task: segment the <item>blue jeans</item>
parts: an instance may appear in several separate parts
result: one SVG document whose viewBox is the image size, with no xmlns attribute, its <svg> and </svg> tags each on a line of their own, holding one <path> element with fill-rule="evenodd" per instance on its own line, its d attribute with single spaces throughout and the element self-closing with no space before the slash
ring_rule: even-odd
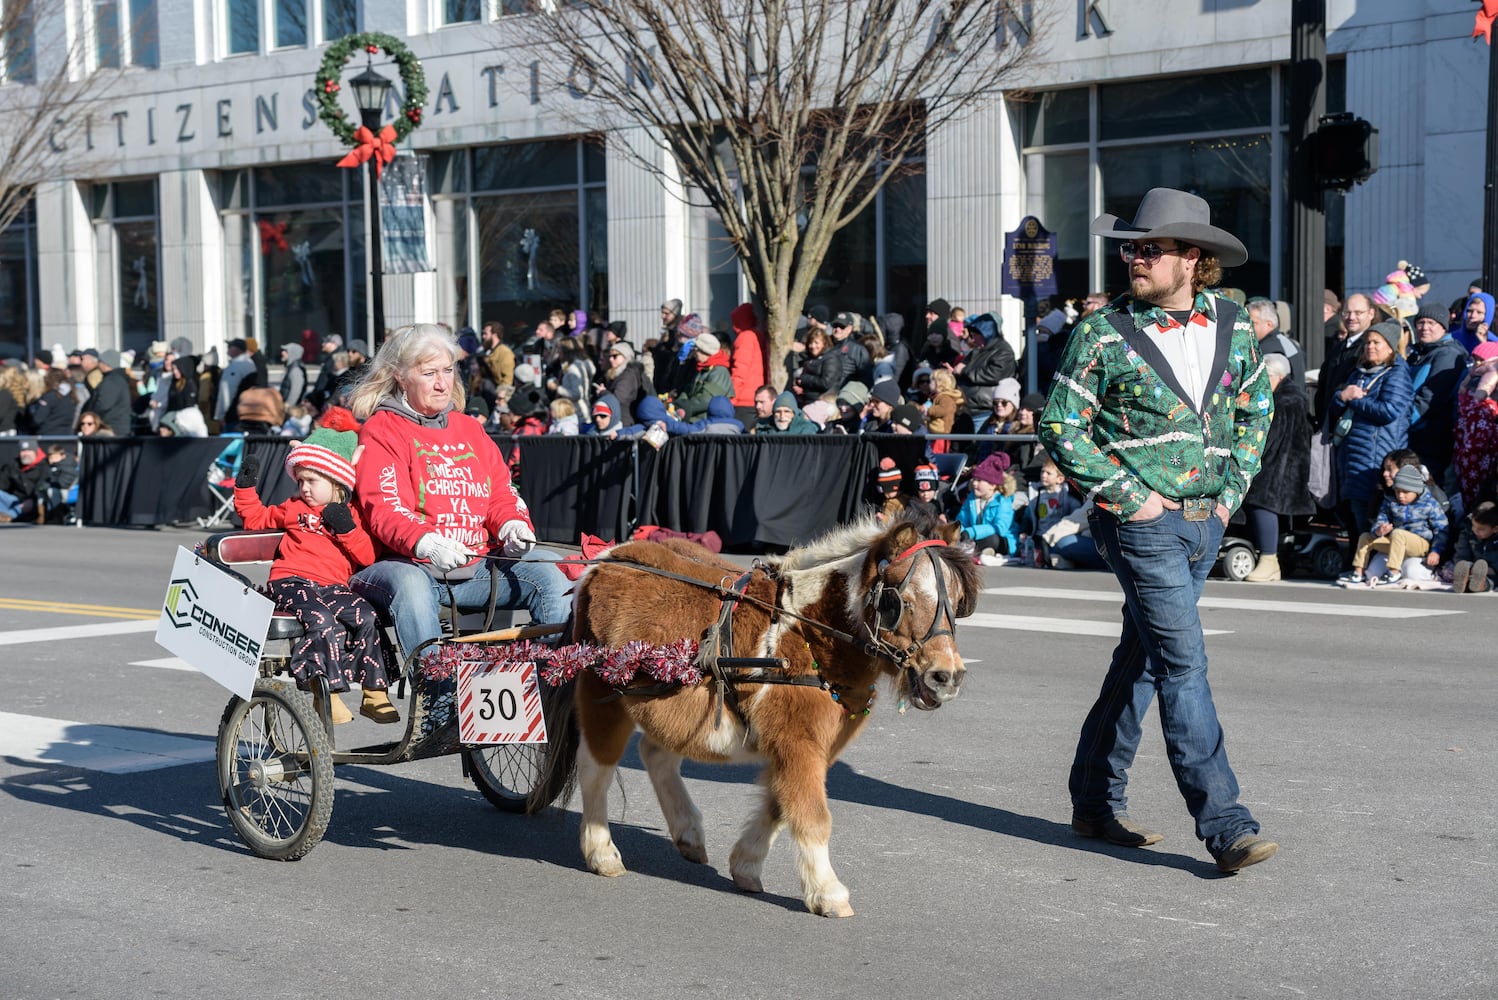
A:
<svg viewBox="0 0 1498 1000">
<path fill-rule="evenodd" d="M 1090 514 L 1092 535 L 1125 593 L 1122 634 L 1100 692 L 1083 725 L 1069 783 L 1075 814 L 1088 819 L 1127 813 L 1127 770 L 1136 755 L 1145 714 L 1156 696 L 1168 757 L 1179 789 L 1196 824 L 1196 834 L 1213 852 L 1223 850 L 1241 835 L 1259 832 L 1259 825 L 1238 801 L 1239 786 L 1227 760 L 1223 736 L 1207 680 L 1207 656 L 1197 605 L 1205 580 L 1217 558 L 1224 527 L 1215 515 L 1198 522 L 1187 521 L 1179 509 L 1145 522 L 1122 523 L 1104 510 Z"/>
<path fill-rule="evenodd" d="M 461 611 L 484 611 L 489 606 L 491 572 L 499 579 L 495 606 L 502 609 L 524 608 L 535 623 L 562 623 L 570 614 L 569 590 L 572 584 L 555 565 L 556 555 L 537 548 L 520 561 L 482 561 L 474 578 L 451 584 L 452 598 L 446 583 L 432 578 L 421 565 L 398 560 L 379 560 L 351 577 L 349 587 L 391 616 L 404 655 L 408 655 L 422 643 L 441 635 L 440 608 L 455 599 Z"/>
<path fill-rule="evenodd" d="M 6 491 L 0 490 L 0 512 L 5 514 L 14 519 L 20 517 L 22 512 L 22 505 L 19 497 Z"/>
</svg>

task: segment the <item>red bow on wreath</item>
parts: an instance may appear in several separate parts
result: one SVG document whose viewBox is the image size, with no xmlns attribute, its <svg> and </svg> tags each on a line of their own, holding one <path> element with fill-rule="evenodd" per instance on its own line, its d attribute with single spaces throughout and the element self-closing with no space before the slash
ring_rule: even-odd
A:
<svg viewBox="0 0 1498 1000">
<path fill-rule="evenodd" d="M 266 220 L 259 220 L 258 225 L 262 250 L 262 255 L 268 255 L 273 248 L 283 251 L 288 251 L 288 244 L 285 236 L 288 226 L 287 222 L 279 222 L 273 223 Z"/>
<path fill-rule="evenodd" d="M 337 163 L 338 167 L 357 168 L 374 157 L 377 177 L 381 175 L 383 166 L 393 160 L 395 155 L 394 141 L 397 137 L 393 126 L 385 125 L 376 136 L 366 127 L 361 125 L 354 131 L 355 147 Z"/>
</svg>

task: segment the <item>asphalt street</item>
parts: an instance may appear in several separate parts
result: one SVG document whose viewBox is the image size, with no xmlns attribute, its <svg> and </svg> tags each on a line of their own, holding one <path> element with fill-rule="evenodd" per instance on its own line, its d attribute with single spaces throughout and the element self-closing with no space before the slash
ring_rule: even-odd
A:
<svg viewBox="0 0 1498 1000">
<path fill-rule="evenodd" d="M 634 751 L 611 798 L 614 835 L 631 873 L 617 880 L 589 875 L 578 852 L 576 804 L 535 819 L 500 814 L 464 782 L 455 756 L 386 768 L 341 768 L 328 836 L 301 862 L 258 860 L 231 832 L 218 797 L 212 742 L 229 693 L 153 644 L 154 625 L 175 551 L 199 533 L 10 526 L 0 537 L 0 998 L 552 997 L 655 998 L 869 997 L 1482 998 L 1498 997 L 1495 706 L 1498 702 L 1498 602 L 1486 595 L 1341 590 L 1312 580 L 1258 586 L 1211 580 L 1203 604 L 1214 692 L 1244 800 L 1283 850 L 1275 859 L 1230 877 L 1217 874 L 1175 789 L 1153 715 L 1132 775 L 1131 813 L 1166 836 L 1156 848 L 1129 851 L 1074 837 L 1065 780 L 1076 738 L 1118 632 L 1119 595 L 1108 574 L 992 568 L 977 613 L 958 628 L 971 673 L 961 698 L 933 713 L 896 714 L 893 698 L 881 697 L 869 729 L 831 771 L 832 859 L 858 915 L 838 922 L 807 915 L 799 898 L 792 844 L 784 837 L 769 855 L 763 896 L 737 893 L 727 876 L 727 853 L 754 798 L 752 770 L 687 767 L 688 784 L 705 817 L 710 863 L 694 866 L 675 854 Z M 341 744 L 383 736 L 362 719 L 337 732 Z"/>
</svg>

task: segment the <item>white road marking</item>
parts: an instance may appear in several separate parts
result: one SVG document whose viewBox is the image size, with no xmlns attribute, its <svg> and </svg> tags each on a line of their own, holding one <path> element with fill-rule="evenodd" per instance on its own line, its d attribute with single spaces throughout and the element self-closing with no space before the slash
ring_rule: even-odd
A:
<svg viewBox="0 0 1498 1000">
<path fill-rule="evenodd" d="M 155 633 L 158 623 L 157 619 L 102 622 L 95 624 L 0 632 L 0 646 L 45 642 L 56 642 L 128 634 Z"/>
<path fill-rule="evenodd" d="M 194 672 L 196 668 L 179 657 L 165 657 L 167 658 L 133 661 L 128 665 Z"/>
<path fill-rule="evenodd" d="M 1219 609 L 1326 615 L 1357 618 L 1404 619 L 1465 614 L 1461 609 L 1445 610 L 1392 605 L 1376 606 L 1322 602 L 1213 597 L 1204 595 L 1199 602 L 1199 607 Z M 982 590 L 984 595 L 1083 601 L 1104 601 L 1114 604 L 1121 604 L 1122 594 L 1117 591 L 1098 591 L 1035 587 L 996 587 Z"/>
<path fill-rule="evenodd" d="M 1121 626 L 1120 620 L 1100 621 L 1021 615 L 1008 615 L 978 612 L 960 620 L 961 628 L 1000 628 L 1015 631 L 1045 632 L 1049 634 L 1106 637 L 1117 640 Z M 1204 629 L 1205 636 L 1233 634 L 1231 630 Z"/>
<path fill-rule="evenodd" d="M 123 774 L 214 760 L 216 755 L 215 741 L 211 738 L 189 737 L 0 712 L 0 756 L 25 762 L 78 768 L 106 773 Z"/>
</svg>

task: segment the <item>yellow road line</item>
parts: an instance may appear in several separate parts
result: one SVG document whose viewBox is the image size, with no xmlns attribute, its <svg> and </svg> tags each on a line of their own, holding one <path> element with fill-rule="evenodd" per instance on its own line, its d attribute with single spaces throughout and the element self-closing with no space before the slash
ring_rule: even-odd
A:
<svg viewBox="0 0 1498 1000">
<path fill-rule="evenodd" d="M 155 618 L 160 614 L 160 610 L 62 602 L 44 601 L 15 598 L 0 598 L 0 609 L 54 613 L 109 618 L 142 619 Z"/>
</svg>

